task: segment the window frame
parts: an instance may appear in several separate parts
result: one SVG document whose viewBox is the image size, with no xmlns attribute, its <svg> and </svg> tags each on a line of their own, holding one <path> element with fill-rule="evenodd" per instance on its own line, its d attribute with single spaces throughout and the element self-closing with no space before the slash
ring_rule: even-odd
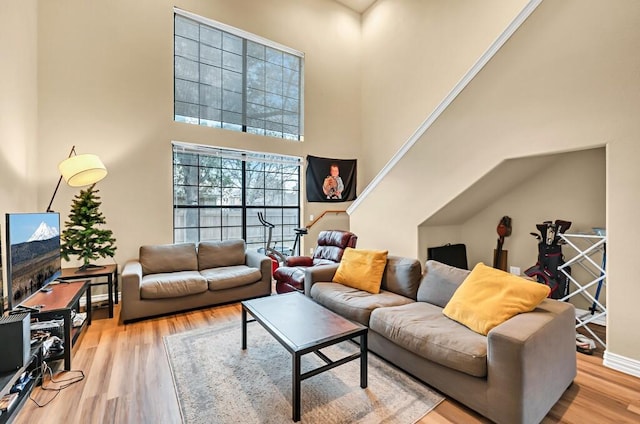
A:
<svg viewBox="0 0 640 424">
<path fill-rule="evenodd" d="M 184 122 L 176 120 L 176 100 L 175 96 L 176 90 L 176 62 L 175 41 L 176 37 L 175 20 L 177 15 L 232 35 L 243 39 L 243 49 L 242 60 L 243 64 L 242 81 L 243 86 L 242 101 L 242 121 L 241 130 L 235 131 L 251 134 L 259 135 L 293 141 L 304 141 L 304 65 L 305 53 L 260 36 L 212 19 L 204 17 L 174 6 L 174 29 L 173 33 L 174 53 L 173 77 L 174 85 L 174 109 L 173 118 L 174 122 Z M 247 40 L 255 43 L 293 55 L 299 58 L 298 113 L 298 133 L 295 138 L 291 137 L 285 137 L 286 132 L 282 129 L 281 136 L 268 135 L 266 127 L 264 135 L 248 130 L 248 123 L 247 108 L 248 103 L 247 94 L 248 89 L 247 80 Z M 231 127 L 240 125 L 225 122 L 221 116 L 221 128 L 234 130 Z M 202 114 L 198 113 L 198 126 L 209 126 L 202 123 Z M 200 86 L 202 79 L 198 76 Z M 281 110 L 288 110 L 283 107 Z"/>
<path fill-rule="evenodd" d="M 172 202 L 173 242 L 176 243 L 176 230 L 184 230 L 193 229 L 197 231 L 197 241 L 216 240 L 224 240 L 238 237 L 225 237 L 224 229 L 236 227 L 223 224 L 222 214 L 219 227 L 202 226 L 201 212 L 206 209 L 216 209 L 221 211 L 225 209 L 236 209 L 240 211 L 241 223 L 241 237 L 247 244 L 247 248 L 264 247 L 266 240 L 266 229 L 263 228 L 261 239 L 256 241 L 248 236 L 249 228 L 254 228 L 262 227 L 257 218 L 257 211 L 263 212 L 267 220 L 274 220 L 273 241 L 278 241 L 278 247 L 292 247 L 295 239 L 293 228 L 299 227 L 301 219 L 301 210 L 302 158 L 271 153 L 256 152 L 172 141 Z M 176 187 L 195 187 L 198 192 L 202 187 L 201 182 L 201 168 L 215 169 L 215 167 L 201 165 L 200 155 L 240 161 L 241 171 L 241 200 L 239 204 L 216 204 L 212 205 L 200 204 L 200 195 L 198 194 L 198 205 L 176 204 Z M 294 204 L 269 205 L 265 201 L 261 204 L 252 204 L 247 201 L 247 191 L 261 188 L 249 187 L 248 172 L 256 172 L 247 169 L 247 162 L 253 163 L 278 164 L 285 166 L 296 167 L 297 189 Z M 180 153 L 198 155 L 196 164 L 182 164 L 182 166 L 197 167 L 197 184 L 176 184 L 176 166 L 175 155 Z M 177 226 L 176 209 L 197 210 L 197 226 Z M 220 228 L 219 238 L 211 239 L 202 239 L 201 235 L 204 228 Z M 286 210 L 296 211 L 295 223 L 284 222 L 286 215 Z M 283 187 L 278 189 L 282 192 L 282 200 L 287 189 Z M 265 192 L 272 189 L 265 185 L 261 189 Z M 183 242 L 191 242 L 187 236 Z M 280 217 L 274 216 L 274 212 L 278 212 Z M 266 179 L 268 173 L 263 171 Z M 273 157 L 284 159 L 279 161 Z M 221 164 L 220 169 L 224 169 Z"/>
</svg>

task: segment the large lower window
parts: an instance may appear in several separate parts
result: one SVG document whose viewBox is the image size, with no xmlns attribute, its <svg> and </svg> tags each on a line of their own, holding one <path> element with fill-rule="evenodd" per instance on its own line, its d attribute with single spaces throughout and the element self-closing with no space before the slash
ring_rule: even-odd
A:
<svg viewBox="0 0 640 424">
<path fill-rule="evenodd" d="M 176 8 L 174 26 L 174 121 L 190 123 L 294 140 L 303 140 L 303 53 L 230 26 Z"/>
<path fill-rule="evenodd" d="M 279 248 L 292 247 L 295 237 L 294 229 L 300 224 L 300 171 L 301 159 L 295 157 L 224 149 L 173 142 L 173 178 L 174 242 L 179 243 L 211 240 L 244 239 L 250 248 L 263 247 L 266 241 L 266 231 L 257 218 L 257 213 L 262 211 L 267 221 L 276 225 L 271 236 Z"/>
</svg>

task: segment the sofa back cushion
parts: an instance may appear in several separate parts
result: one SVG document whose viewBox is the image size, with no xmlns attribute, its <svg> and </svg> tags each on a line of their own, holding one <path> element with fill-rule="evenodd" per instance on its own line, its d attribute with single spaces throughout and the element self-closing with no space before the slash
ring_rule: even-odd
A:
<svg viewBox="0 0 640 424">
<path fill-rule="evenodd" d="M 417 292 L 417 300 L 430 303 L 439 307 L 444 308 L 455 292 L 465 279 L 469 275 L 470 271 L 447 265 L 433 260 L 428 260 L 425 266 L 425 272 Z"/>
<path fill-rule="evenodd" d="M 241 239 L 236 240 L 212 241 L 200 242 L 198 246 L 197 261 L 199 270 L 230 266 L 241 265 L 245 264 L 245 242 Z"/>
<path fill-rule="evenodd" d="M 152 245 L 139 247 L 139 260 L 142 266 L 143 275 L 184 271 L 197 271 L 197 260 L 195 243 L 184 243 L 182 244 Z"/>
<path fill-rule="evenodd" d="M 418 288 L 420 283 L 421 273 L 421 266 L 417 259 L 406 258 L 397 256 L 388 256 L 386 265 L 381 284 L 382 289 L 388 291 L 416 300 Z"/>
</svg>

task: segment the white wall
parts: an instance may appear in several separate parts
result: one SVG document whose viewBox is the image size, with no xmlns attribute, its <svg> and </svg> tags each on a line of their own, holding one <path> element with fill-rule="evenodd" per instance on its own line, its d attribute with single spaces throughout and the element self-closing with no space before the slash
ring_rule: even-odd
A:
<svg viewBox="0 0 640 424">
<path fill-rule="evenodd" d="M 0 1 L 0 79 L 0 212 L 1 244 L 6 250 L 4 214 L 10 212 L 24 212 L 38 210 L 33 182 L 36 169 L 37 116 L 37 0 L 26 0 L 20 2 Z M 6 280 L 0 271 L 0 282 Z M 4 253 L 1 260 L 4 264 Z"/>
<path fill-rule="evenodd" d="M 39 110 L 40 134 L 38 154 L 40 166 L 38 185 L 38 205 L 41 209 L 57 175 L 56 164 L 64 157 L 72 144 L 76 144 L 79 153 L 96 153 L 102 158 L 109 171 L 107 178 L 98 184 L 108 225 L 114 232 L 118 247 L 116 258 L 120 263 L 137 256 L 139 245 L 172 242 L 172 193 L 171 140 L 299 156 L 314 155 L 338 158 L 355 158 L 360 154 L 360 94 L 361 54 L 360 15 L 333 1 L 321 0 L 177 0 L 101 1 L 57 0 L 39 2 Z M 173 122 L 173 5 L 242 29 L 305 52 L 305 141 L 301 143 Z M 66 216 L 75 190 L 64 185 L 53 207 Z M 317 215 L 327 204 L 305 204 L 303 223 L 307 222 L 309 213 Z M 314 246 L 321 223 L 305 239 Z"/>
<path fill-rule="evenodd" d="M 363 14 L 362 27 L 363 45 L 362 100 L 362 133 L 364 146 L 360 173 L 364 182 L 369 182 L 409 137 L 490 44 L 524 6 L 525 0 L 510 1 L 492 0 L 475 1 L 471 0 L 379 0 Z"/>
<path fill-rule="evenodd" d="M 417 256 L 419 225 L 505 159 L 579 150 L 607 145 L 607 181 L 608 279 L 607 298 L 610 311 L 608 318 L 609 351 L 634 360 L 640 360 L 640 339 L 629 337 L 628 329 L 640 326 L 640 315 L 634 312 L 640 291 L 634 272 L 635 250 L 640 231 L 634 223 L 640 203 L 640 193 L 637 189 L 640 178 L 637 167 L 640 99 L 640 57 L 635 53 L 640 42 L 639 19 L 640 3 L 631 0 L 612 2 L 567 0 L 562 2 L 545 1 L 540 6 L 409 152 L 351 215 L 351 227 L 365 244 L 374 248 L 384 247 L 397 254 Z M 385 206 L 392 203 L 406 207 L 391 210 Z M 397 224 L 381 227 L 378 223 L 392 221 Z M 407 181 L 419 182 L 408 186 Z"/>
</svg>

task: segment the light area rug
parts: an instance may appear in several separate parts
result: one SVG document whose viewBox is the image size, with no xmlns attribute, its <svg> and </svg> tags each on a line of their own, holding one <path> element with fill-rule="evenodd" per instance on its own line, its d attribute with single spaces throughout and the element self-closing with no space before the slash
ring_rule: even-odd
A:
<svg viewBox="0 0 640 424">
<path fill-rule="evenodd" d="M 247 351 L 241 350 L 241 323 L 190 331 L 163 337 L 184 424 L 203 423 L 254 423 L 292 423 L 291 387 L 292 381 L 292 355 L 257 323 L 249 323 Z M 368 358 L 368 388 L 360 388 L 360 361 L 355 360 L 301 382 L 301 423 L 389 423 L 408 424 L 416 422 L 439 404 L 444 398 L 408 375 L 369 353 Z M 321 350 L 334 361 L 357 351 L 360 347 L 350 342 L 344 342 Z M 302 373 L 325 364 L 314 353 L 302 356 Z"/>
</svg>

